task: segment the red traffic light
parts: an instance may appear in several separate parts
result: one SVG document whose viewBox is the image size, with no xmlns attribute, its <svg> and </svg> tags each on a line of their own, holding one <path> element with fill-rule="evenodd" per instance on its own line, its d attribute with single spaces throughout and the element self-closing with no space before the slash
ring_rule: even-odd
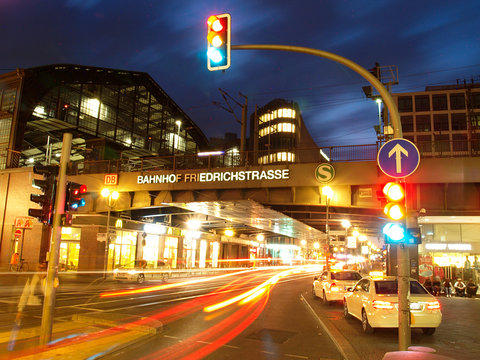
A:
<svg viewBox="0 0 480 360">
<path fill-rule="evenodd" d="M 398 221 L 404 219 L 406 215 L 405 200 L 405 190 L 404 185 L 394 182 L 388 182 L 383 188 L 383 193 L 387 201 L 386 205 L 384 207 L 384 212 L 391 220 Z"/>
<path fill-rule="evenodd" d="M 208 18 L 207 23 L 208 30 L 207 35 L 207 40 L 208 44 L 207 51 L 207 68 L 211 71 L 227 69 L 230 65 L 230 50 L 231 46 L 230 41 L 230 27 L 231 19 L 230 14 L 222 14 L 220 15 L 213 15 Z"/>
</svg>

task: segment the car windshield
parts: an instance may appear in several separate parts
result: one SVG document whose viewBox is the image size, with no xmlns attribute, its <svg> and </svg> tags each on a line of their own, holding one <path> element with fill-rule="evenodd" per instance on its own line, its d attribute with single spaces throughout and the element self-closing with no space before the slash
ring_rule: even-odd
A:
<svg viewBox="0 0 480 360">
<path fill-rule="evenodd" d="M 356 281 L 361 279 L 361 275 L 359 273 L 353 272 L 339 272 L 335 273 L 332 273 L 331 276 L 332 280 L 347 280 Z"/>
<path fill-rule="evenodd" d="M 375 281 L 375 290 L 377 294 L 398 294 L 398 284 L 396 280 L 390 281 Z M 410 281 L 410 294 L 427 294 L 428 292 L 416 281 Z"/>
</svg>

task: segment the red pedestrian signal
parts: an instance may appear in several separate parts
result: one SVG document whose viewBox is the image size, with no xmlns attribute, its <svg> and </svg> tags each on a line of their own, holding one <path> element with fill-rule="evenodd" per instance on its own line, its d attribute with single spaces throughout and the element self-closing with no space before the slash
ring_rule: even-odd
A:
<svg viewBox="0 0 480 360">
<path fill-rule="evenodd" d="M 230 53 L 231 41 L 230 37 L 231 23 L 231 18 L 230 14 L 222 14 L 220 15 L 213 15 L 208 18 L 207 23 L 208 30 L 207 33 L 207 40 L 208 44 L 207 51 L 207 66 L 210 71 L 223 70 L 230 67 Z"/>
</svg>

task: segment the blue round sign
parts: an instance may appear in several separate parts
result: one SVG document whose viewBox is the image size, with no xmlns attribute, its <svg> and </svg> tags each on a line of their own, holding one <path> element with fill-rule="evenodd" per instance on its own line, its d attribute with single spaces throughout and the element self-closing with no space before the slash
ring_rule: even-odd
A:
<svg viewBox="0 0 480 360">
<path fill-rule="evenodd" d="M 377 162 L 381 170 L 388 176 L 395 178 L 402 178 L 410 175 L 418 168 L 420 161 L 420 154 L 415 144 L 408 140 L 402 138 L 398 139 L 394 139 L 387 142 L 381 147 L 377 155 Z"/>
</svg>

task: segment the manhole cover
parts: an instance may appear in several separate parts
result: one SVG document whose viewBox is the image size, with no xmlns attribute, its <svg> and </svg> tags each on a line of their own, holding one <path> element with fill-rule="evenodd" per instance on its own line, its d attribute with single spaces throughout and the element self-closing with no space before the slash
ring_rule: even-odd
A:
<svg viewBox="0 0 480 360">
<path fill-rule="evenodd" d="M 259 331 L 251 334 L 246 338 L 252 339 L 270 342 L 279 343 L 283 343 L 287 340 L 295 335 L 297 333 L 283 330 L 267 329 L 262 329 Z"/>
</svg>

